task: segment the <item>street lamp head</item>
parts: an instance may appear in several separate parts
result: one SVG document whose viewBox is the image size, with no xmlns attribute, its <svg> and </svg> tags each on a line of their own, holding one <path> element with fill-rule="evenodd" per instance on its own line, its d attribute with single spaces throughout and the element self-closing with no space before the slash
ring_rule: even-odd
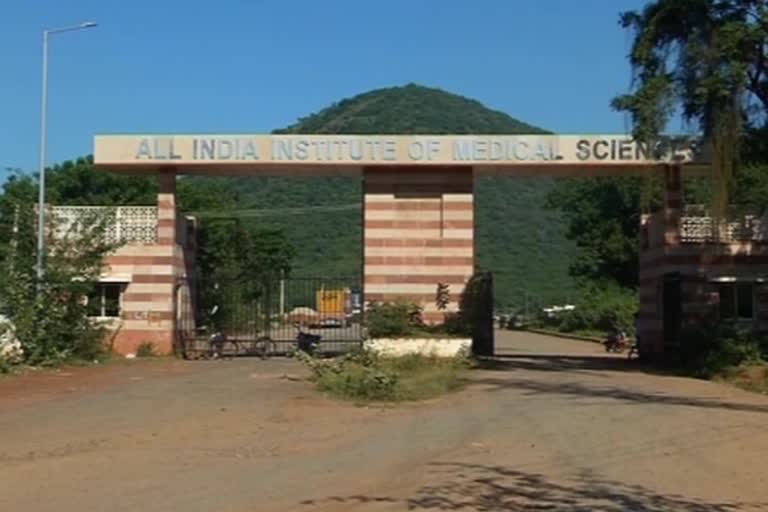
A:
<svg viewBox="0 0 768 512">
<path fill-rule="evenodd" d="M 89 28 L 96 27 L 98 24 L 95 22 L 91 21 L 87 21 L 82 23 L 81 23 L 80 27 L 83 28 Z"/>
</svg>

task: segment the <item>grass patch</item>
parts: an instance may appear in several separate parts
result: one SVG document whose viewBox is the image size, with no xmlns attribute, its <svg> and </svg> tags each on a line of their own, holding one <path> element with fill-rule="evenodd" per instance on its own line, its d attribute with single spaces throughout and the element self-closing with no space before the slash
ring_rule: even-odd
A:
<svg viewBox="0 0 768 512">
<path fill-rule="evenodd" d="M 768 394 L 768 364 L 762 363 L 760 364 L 747 364 L 725 369 L 721 373 L 715 380 L 728 383 L 735 386 L 748 391 L 764 394 Z"/>
<path fill-rule="evenodd" d="M 399 357 L 382 357 L 370 352 L 361 351 L 332 359 L 316 359 L 304 354 L 299 356 L 312 372 L 314 381 L 320 390 L 342 399 L 365 401 L 386 401 L 391 402 L 421 400 L 432 398 L 462 388 L 465 382 L 465 375 L 471 366 L 465 357 L 447 358 L 430 357 L 416 354 Z"/>
</svg>

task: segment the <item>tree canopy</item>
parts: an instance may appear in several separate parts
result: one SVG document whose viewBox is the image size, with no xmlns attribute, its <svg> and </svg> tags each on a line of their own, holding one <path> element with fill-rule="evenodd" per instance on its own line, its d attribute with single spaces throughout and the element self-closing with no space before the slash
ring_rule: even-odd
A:
<svg viewBox="0 0 768 512">
<path fill-rule="evenodd" d="M 633 41 L 629 59 L 634 75 L 631 92 L 613 99 L 613 107 L 631 114 L 634 135 L 641 140 L 652 141 L 665 130 L 672 113 L 678 112 L 711 143 L 713 152 L 713 212 L 719 216 L 725 211 L 740 155 L 745 152 L 754 156 L 754 151 L 744 148 L 744 141 L 750 142 L 749 131 L 763 131 L 768 117 L 768 6 L 764 0 L 656 0 L 638 11 L 629 11 L 621 14 L 619 23 L 633 34 Z"/>
<path fill-rule="evenodd" d="M 686 179 L 686 196 L 690 202 L 711 203 L 714 216 L 723 216 L 728 206 L 761 211 L 765 209 L 768 195 L 768 55 L 768 6 L 764 0 L 654 0 L 640 10 L 621 13 L 618 22 L 633 35 L 629 59 L 634 74 L 629 93 L 613 98 L 613 107 L 630 115 L 635 138 L 651 142 L 666 130 L 671 117 L 677 112 L 690 124 L 691 128 L 712 142 L 714 155 L 713 172 L 709 180 Z M 588 180 L 564 180 L 557 185 L 550 198 L 550 205 L 562 211 L 568 221 L 568 236 L 578 244 L 580 254 L 571 269 L 578 278 L 590 280 L 609 278 L 623 286 L 635 286 L 637 278 L 637 256 L 639 249 L 639 214 L 642 208 L 652 209 L 658 203 L 660 191 L 655 183 L 632 178 L 603 178 Z"/>
</svg>

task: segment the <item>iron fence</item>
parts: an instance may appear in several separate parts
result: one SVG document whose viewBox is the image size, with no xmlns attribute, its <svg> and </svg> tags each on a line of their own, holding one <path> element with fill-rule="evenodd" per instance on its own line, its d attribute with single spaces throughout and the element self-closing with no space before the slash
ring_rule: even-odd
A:
<svg viewBox="0 0 768 512">
<path fill-rule="evenodd" d="M 363 338 L 361 279 L 357 278 L 289 277 L 284 279 L 240 280 L 193 280 L 182 283 L 177 294 L 177 323 L 181 349 L 185 354 L 208 350 L 212 336 L 219 335 L 224 339 L 224 353 L 232 355 L 261 355 L 265 348 L 272 354 L 286 354 L 295 350 L 298 331 L 320 335 L 320 352 L 337 353 L 359 347 Z"/>
</svg>

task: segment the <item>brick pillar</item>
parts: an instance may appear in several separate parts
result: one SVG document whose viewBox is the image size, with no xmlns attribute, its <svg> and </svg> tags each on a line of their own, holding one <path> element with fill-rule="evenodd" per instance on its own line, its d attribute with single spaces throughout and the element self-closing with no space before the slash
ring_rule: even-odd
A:
<svg viewBox="0 0 768 512">
<path fill-rule="evenodd" d="M 141 343 L 151 342 L 161 354 L 170 354 L 173 350 L 175 327 L 175 303 L 174 296 L 176 283 L 179 249 L 176 242 L 175 172 L 160 172 L 159 177 L 157 240 L 154 245 L 139 245 L 123 249 L 125 262 L 130 263 L 131 279 L 123 295 L 122 314 L 123 327 L 116 333 L 112 349 L 121 354 L 134 353 Z"/>
<path fill-rule="evenodd" d="M 638 335 L 643 346 L 644 355 L 659 356 L 664 352 L 664 342 L 662 300 L 663 275 L 667 266 L 667 248 L 681 244 L 680 224 L 683 202 L 680 170 L 680 166 L 664 166 L 663 179 L 664 190 L 662 211 L 648 218 L 647 229 L 648 243 L 641 248 L 639 256 L 639 331 Z M 656 229 L 663 230 L 663 238 L 657 242 Z"/>
<path fill-rule="evenodd" d="M 175 244 L 176 240 L 176 175 L 172 170 L 171 172 L 163 171 L 158 176 L 159 185 L 158 200 L 158 245 L 166 246 Z"/>
<path fill-rule="evenodd" d="M 424 319 L 429 322 L 441 322 L 445 315 L 437 309 L 435 302 L 438 283 L 449 284 L 450 301 L 447 311 L 457 311 L 461 292 L 473 272 L 474 258 L 473 172 L 469 167 L 448 167 L 437 169 L 405 168 L 367 168 L 364 173 L 364 284 L 365 302 L 404 300 L 420 303 L 424 308 Z"/>
<path fill-rule="evenodd" d="M 666 166 L 664 170 L 664 205 L 663 205 L 665 229 L 665 245 L 678 245 L 681 243 L 680 232 L 680 220 L 682 213 L 683 202 L 680 170 L 680 166 Z"/>
</svg>

